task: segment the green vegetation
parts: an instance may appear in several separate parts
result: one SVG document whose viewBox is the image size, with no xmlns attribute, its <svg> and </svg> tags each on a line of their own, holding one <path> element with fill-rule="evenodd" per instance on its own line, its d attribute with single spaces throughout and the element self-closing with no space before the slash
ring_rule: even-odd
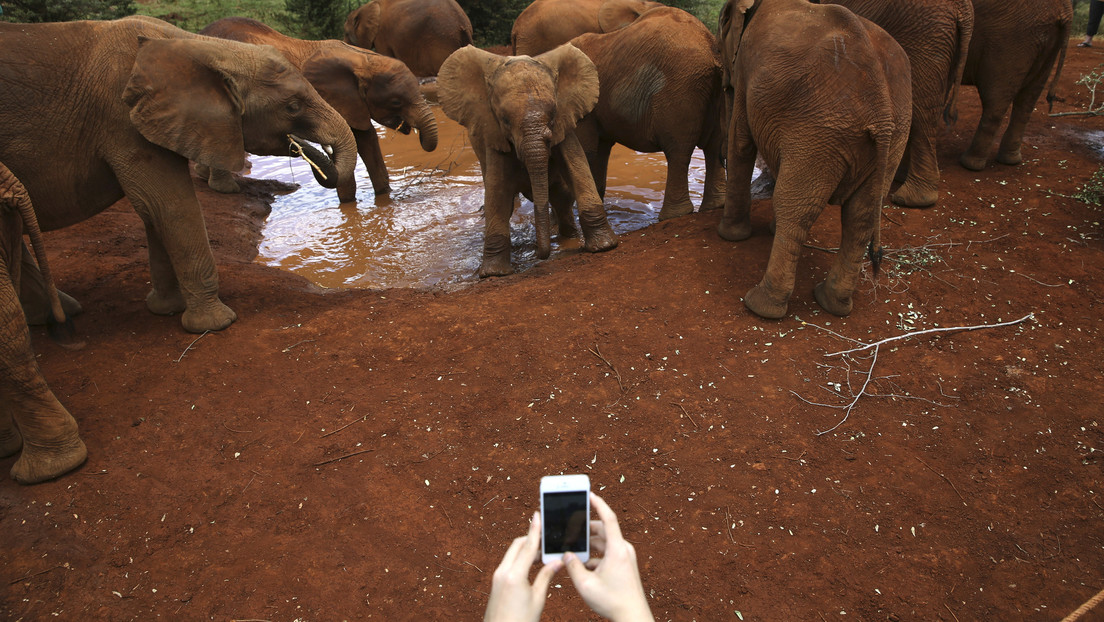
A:
<svg viewBox="0 0 1104 622">
<path fill-rule="evenodd" d="M 67 21 L 85 19 L 114 19 L 134 14 L 136 10 L 132 0 L 5 0 L 2 4 L 3 10 L 0 19 L 7 21 L 31 23 Z"/>
<path fill-rule="evenodd" d="M 1087 183 L 1075 193 L 1072 197 L 1089 205 L 1097 206 L 1101 206 L 1104 199 L 1104 167 L 1098 167 Z"/>
<path fill-rule="evenodd" d="M 223 17 L 242 16 L 255 18 L 288 35 L 311 39 L 343 37 L 343 24 L 349 12 L 368 0 L 138 0 L 137 4 L 132 0 L 2 0 L 4 13 L 0 18 L 12 21 L 61 21 L 77 19 L 115 19 L 135 12 L 165 20 L 181 28 L 194 32 Z M 483 47 L 507 45 L 514 19 L 532 0 L 457 0 L 472 21 L 476 44 Z M 719 12 L 725 0 L 669 0 L 666 4 L 688 11 L 701 19 L 706 26 L 715 31 Z"/>
</svg>

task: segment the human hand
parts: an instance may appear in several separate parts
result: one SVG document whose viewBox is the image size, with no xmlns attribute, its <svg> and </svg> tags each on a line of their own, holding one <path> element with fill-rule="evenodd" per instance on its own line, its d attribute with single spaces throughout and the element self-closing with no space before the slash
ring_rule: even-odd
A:
<svg viewBox="0 0 1104 622">
<path fill-rule="evenodd" d="M 541 523 L 539 512 L 532 517 L 527 535 L 514 540 L 493 575 L 491 592 L 483 622 L 538 622 L 545 603 L 550 580 L 564 565 L 558 560 L 541 567 L 531 586 L 528 579 L 530 568 L 539 557 L 541 537 Z"/>
<path fill-rule="evenodd" d="M 592 492 L 591 503 L 600 519 L 591 523 L 591 557 L 585 566 L 573 553 L 564 553 L 564 560 L 569 574 L 579 594 L 595 612 L 615 622 L 649 622 L 653 620 L 639 574 L 634 546 L 622 537 L 615 513 L 600 497 Z M 604 554 L 601 558 L 593 557 L 595 552 Z"/>
</svg>

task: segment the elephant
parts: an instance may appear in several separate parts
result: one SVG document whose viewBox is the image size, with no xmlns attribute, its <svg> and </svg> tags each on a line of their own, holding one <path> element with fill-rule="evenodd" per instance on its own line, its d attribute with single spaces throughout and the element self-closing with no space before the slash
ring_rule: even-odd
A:
<svg viewBox="0 0 1104 622">
<path fill-rule="evenodd" d="M 880 255 L 880 224 L 882 201 L 905 150 L 911 117 L 910 66 L 904 50 L 884 30 L 840 6 L 811 4 L 805 0 L 729 0 L 721 10 L 719 21 L 721 54 L 730 69 L 734 103 L 730 118 L 725 209 L 717 233 L 733 242 L 750 237 L 750 182 L 757 151 L 778 176 L 773 196 L 775 236 L 765 275 L 743 298 L 748 309 L 762 318 L 784 318 L 794 287 L 797 262 L 809 230 L 827 204 L 841 205 L 841 240 L 838 253 L 826 279 L 814 288 L 815 300 L 828 312 L 842 317 L 850 313 L 865 251 L 869 251 L 876 275 Z"/>
<path fill-rule="evenodd" d="M 401 60 L 418 77 L 435 77 L 446 58 L 456 50 L 473 43 L 473 29 L 469 18 L 455 0 L 373 0 L 349 12 L 344 27 L 344 42 L 358 47 L 375 50 L 381 54 Z"/>
<path fill-rule="evenodd" d="M 484 184 L 485 216 L 484 254 L 478 273 L 480 277 L 511 275 L 509 221 L 519 192 L 533 199 L 538 258 L 545 259 L 550 255 L 550 220 L 549 197 L 550 177 L 569 187 L 577 206 L 586 251 L 597 252 L 614 248 L 619 240 L 610 225 L 574 127 L 597 103 L 599 89 L 597 71 L 585 54 L 568 44 L 537 56 L 503 57 L 467 45 L 451 55 L 442 66 L 438 79 L 438 92 L 443 113 L 465 127 L 481 167 Z M 574 230 L 574 226 L 564 227 L 561 214 L 561 230 Z"/>
<path fill-rule="evenodd" d="M 245 151 L 261 155 L 287 155 L 290 141 L 299 138 L 319 143 L 330 153 L 338 187 L 351 182 L 356 162 L 355 142 L 347 123 L 274 48 L 199 36 L 150 17 L 130 17 L 117 20 L 32 24 L 0 23 L 0 158 L 26 187 L 44 232 L 86 220 L 126 196 L 145 224 L 152 286 L 145 303 L 154 314 L 181 314 L 183 329 L 199 333 L 226 328 L 237 315 L 219 299 L 217 270 L 187 161 L 233 171 L 242 168 Z"/>
<path fill-rule="evenodd" d="M 417 79 L 402 61 L 333 40 L 313 41 L 291 38 L 256 20 L 238 17 L 219 19 L 201 30 L 199 34 L 249 43 L 271 45 L 283 54 L 293 66 L 300 70 L 325 101 L 341 114 L 351 128 L 359 154 L 364 162 L 377 197 L 390 193 L 389 176 L 373 122 L 408 135 L 412 129 L 418 131 L 421 148 L 431 152 L 437 147 L 438 133 L 434 114 L 422 94 Z"/>
<path fill-rule="evenodd" d="M 11 470 L 11 477 L 20 483 L 31 484 L 53 479 L 78 467 L 86 460 L 88 450 L 80 438 L 76 421 L 51 390 L 42 375 L 33 352 L 30 333 L 18 297 L 24 231 L 29 236 L 50 295 L 51 317 L 59 323 L 66 323 L 66 316 L 54 289 L 35 212 L 26 188 L 4 164 L 0 163 L 0 459 L 21 453 Z"/>
<path fill-rule="evenodd" d="M 597 68 L 600 86 L 598 102 L 594 110 L 580 121 L 576 131 L 587 153 L 599 194 L 604 197 L 608 163 L 613 143 L 619 143 L 639 152 L 664 152 L 668 169 L 660 220 L 691 213 L 694 207 L 689 196 L 688 171 L 694 149 L 699 146 L 705 155 L 706 177 L 701 209 L 723 208 L 725 193 L 724 151 L 727 145 L 722 119 L 723 93 L 721 86 L 721 66 L 714 36 L 695 16 L 677 8 L 659 7 L 645 12 L 633 23 L 614 32 L 602 34 L 588 33 L 572 39 L 570 43 L 588 55 Z"/>
<path fill-rule="evenodd" d="M 970 170 L 979 171 L 986 166 L 992 143 L 1007 111 L 1011 107 L 1008 123 L 998 148 L 997 161 L 1011 166 L 1022 162 L 1021 146 L 1026 125 L 1051 73 L 1057 63 L 1047 100 L 1051 105 L 1055 99 L 1055 90 L 1064 60 L 1072 16 L 1070 0 L 972 0 L 975 14 L 974 28 L 962 83 L 975 85 L 982 104 L 982 113 L 970 146 L 960 158 L 960 164 Z"/>
<path fill-rule="evenodd" d="M 627 25 L 649 9 L 665 6 L 660 3 L 647 0 L 536 0 L 522 11 L 516 19 L 511 32 L 511 54 L 535 56 L 568 42 L 577 36 L 587 33 L 609 33 Z"/>
<path fill-rule="evenodd" d="M 974 24 L 974 12 L 969 0 L 931 0 L 921 3 L 904 3 L 891 0 L 819 0 L 823 4 L 838 4 L 875 23 L 892 36 L 905 51 L 910 61 L 912 81 L 912 125 L 902 167 L 905 181 L 890 195 L 893 202 L 904 207 L 929 207 L 937 202 L 940 177 L 936 151 L 940 115 L 949 124 L 957 118 L 957 92 L 965 65 Z"/>
</svg>

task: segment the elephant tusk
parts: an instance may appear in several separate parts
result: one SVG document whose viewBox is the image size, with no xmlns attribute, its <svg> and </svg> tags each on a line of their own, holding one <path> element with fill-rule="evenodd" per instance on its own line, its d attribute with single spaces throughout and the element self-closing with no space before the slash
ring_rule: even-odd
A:
<svg viewBox="0 0 1104 622">
<path fill-rule="evenodd" d="M 320 177 L 324 180 L 328 180 L 328 178 L 319 166 L 312 161 L 306 154 L 299 143 L 289 134 L 287 137 L 290 144 L 291 154 L 296 157 L 300 157 L 310 164 Z"/>
</svg>

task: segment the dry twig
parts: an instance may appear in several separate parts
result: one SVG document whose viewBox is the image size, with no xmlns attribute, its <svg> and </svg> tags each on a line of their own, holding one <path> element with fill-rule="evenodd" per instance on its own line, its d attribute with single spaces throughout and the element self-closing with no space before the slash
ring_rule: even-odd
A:
<svg viewBox="0 0 1104 622">
<path fill-rule="evenodd" d="M 625 391 L 625 390 L 621 380 L 621 376 L 617 370 L 608 359 L 601 354 L 596 343 L 593 348 L 588 348 L 588 351 L 601 360 L 609 367 L 614 374 L 619 386 L 622 395 Z"/>
<path fill-rule="evenodd" d="M 316 467 L 325 465 L 358 455 L 374 451 L 374 449 L 365 449 L 350 453 L 334 458 L 316 463 L 312 465 Z"/>
<path fill-rule="evenodd" d="M 328 180 L 328 178 L 319 166 L 308 157 L 300 144 L 290 135 L 287 136 L 291 147 L 291 152 L 293 156 L 300 157 L 310 165 L 323 180 Z"/>
<path fill-rule="evenodd" d="M 200 339 L 210 332 L 209 330 L 205 330 L 205 331 L 193 340 L 189 345 L 174 362 L 179 363 L 185 355 L 195 344 Z"/>
</svg>

